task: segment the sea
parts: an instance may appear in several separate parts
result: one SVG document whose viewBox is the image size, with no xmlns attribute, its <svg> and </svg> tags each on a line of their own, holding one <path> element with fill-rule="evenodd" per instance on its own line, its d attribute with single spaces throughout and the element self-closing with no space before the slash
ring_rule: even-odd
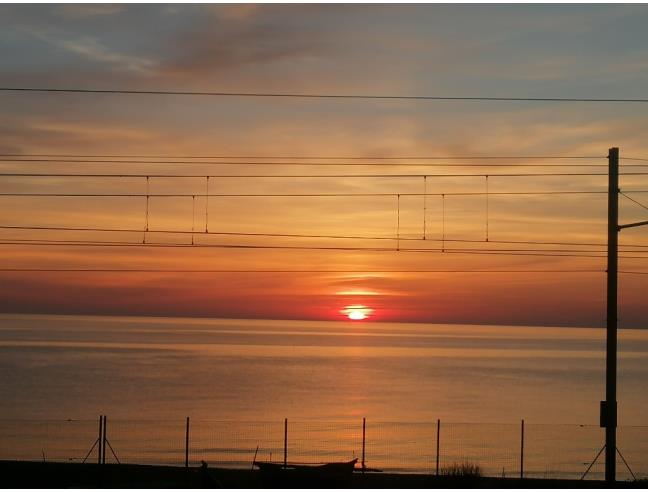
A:
<svg viewBox="0 0 648 492">
<path fill-rule="evenodd" d="M 599 403 L 605 396 L 605 329 L 585 328 L 379 323 L 370 321 L 306 321 L 2 314 L 0 322 L 0 458 L 66 461 L 96 460 L 99 415 L 106 415 L 107 459 L 135 463 L 194 464 L 204 460 L 215 466 L 250 467 L 252 459 L 283 460 L 284 449 L 290 461 L 319 462 L 364 459 L 367 466 L 388 471 L 435 473 L 460 462 L 477 464 L 485 475 L 524 476 L 580 478 L 605 443 L 603 431 L 599 426 Z M 648 476 L 648 330 L 619 330 L 619 477 Z M 602 454 L 586 478 L 601 478 Z"/>
</svg>

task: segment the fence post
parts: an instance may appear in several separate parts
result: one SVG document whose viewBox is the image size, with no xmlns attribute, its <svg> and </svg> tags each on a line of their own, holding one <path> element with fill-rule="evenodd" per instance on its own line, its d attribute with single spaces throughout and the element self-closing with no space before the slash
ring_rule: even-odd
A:
<svg viewBox="0 0 648 492">
<path fill-rule="evenodd" d="M 186 424 L 185 445 L 185 467 L 189 467 L 189 437 L 190 421 L 189 417 L 186 417 Z"/>
<path fill-rule="evenodd" d="M 366 419 L 367 418 L 363 417 L 362 430 L 362 464 L 361 462 L 362 468 L 362 472 L 364 475 L 365 471 L 365 454 L 366 432 Z"/>
<path fill-rule="evenodd" d="M 107 430 L 107 417 L 105 414 L 103 417 L 103 430 L 102 449 L 102 464 L 106 464 L 106 452 Z"/>
<path fill-rule="evenodd" d="M 520 479 L 524 479 L 524 447 L 525 427 L 525 423 L 523 418 L 521 421 L 521 434 L 520 457 Z"/>
<path fill-rule="evenodd" d="M 97 442 L 97 453 L 98 451 L 97 458 L 97 464 L 101 464 L 102 462 L 102 447 L 103 425 L 103 415 L 100 415 L 99 420 L 99 432 Z"/>
<path fill-rule="evenodd" d="M 436 447 L 436 474 L 438 477 L 439 473 L 440 453 L 440 419 L 437 419 L 437 426 Z"/>
<path fill-rule="evenodd" d="M 287 468 L 287 446 L 288 426 L 288 420 L 289 419 L 285 418 L 284 423 L 284 469 Z"/>
</svg>

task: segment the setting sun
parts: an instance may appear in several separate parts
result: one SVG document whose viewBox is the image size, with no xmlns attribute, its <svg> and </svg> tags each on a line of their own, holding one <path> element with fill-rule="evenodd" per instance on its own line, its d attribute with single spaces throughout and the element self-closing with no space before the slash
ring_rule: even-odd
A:
<svg viewBox="0 0 648 492">
<path fill-rule="evenodd" d="M 363 320 L 367 318 L 373 310 L 365 306 L 361 305 L 352 305 L 347 307 L 340 312 L 344 314 L 351 320 Z"/>
</svg>

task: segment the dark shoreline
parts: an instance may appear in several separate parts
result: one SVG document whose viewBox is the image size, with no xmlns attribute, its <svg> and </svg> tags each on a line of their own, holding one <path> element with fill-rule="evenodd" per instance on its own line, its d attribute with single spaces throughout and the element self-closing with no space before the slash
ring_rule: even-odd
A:
<svg viewBox="0 0 648 492">
<path fill-rule="evenodd" d="M 258 471 L 209 468 L 207 476 L 197 467 L 115 464 L 98 465 L 92 464 L 16 461 L 0 461 L 0 483 L 3 488 L 265 488 L 274 485 L 264 482 Z M 555 479 L 479 478 L 455 478 L 416 474 L 371 473 L 364 474 L 354 473 L 347 482 L 336 484 L 281 483 L 284 488 L 296 487 L 315 488 L 333 486 L 349 488 L 551 488 L 605 488 L 606 484 L 601 481 L 588 481 Z M 646 481 L 634 482 L 618 482 L 617 488 L 646 488 Z"/>
</svg>

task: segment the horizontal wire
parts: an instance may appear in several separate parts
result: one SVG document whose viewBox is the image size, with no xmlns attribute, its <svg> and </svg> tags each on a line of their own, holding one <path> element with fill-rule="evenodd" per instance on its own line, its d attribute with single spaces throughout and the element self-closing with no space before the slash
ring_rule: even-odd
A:
<svg viewBox="0 0 648 492">
<path fill-rule="evenodd" d="M 495 195 L 499 196 L 532 195 L 570 195 L 593 194 L 606 194 L 606 191 L 548 191 L 544 192 L 464 192 L 442 193 L 326 193 L 201 193 L 169 193 L 165 194 L 155 193 L 33 193 L 0 193 L 0 196 L 9 197 L 140 197 L 163 198 L 220 197 L 340 197 L 378 197 L 411 196 L 417 197 L 424 196 L 468 196 Z M 648 193 L 648 190 L 634 190 L 633 193 Z"/>
<path fill-rule="evenodd" d="M 72 241 L 66 242 L 61 241 L 32 240 L 35 242 L 22 242 L 14 240 L 2 240 L 0 245 L 41 246 L 67 246 L 90 247 L 119 247 L 164 248 L 210 248 L 233 249 L 242 249 L 305 250 L 352 251 L 383 252 L 435 253 L 442 254 L 469 254 L 492 255 L 561 257 L 598 258 L 606 258 L 607 255 L 572 253 L 568 250 L 561 251 L 557 250 L 498 250 L 488 251 L 482 250 L 437 248 L 439 249 L 425 248 L 421 249 L 411 248 L 406 249 L 400 248 L 390 248 L 339 246 L 310 246 L 266 245 L 220 244 L 191 244 L 157 243 L 101 242 L 94 242 Z M 625 255 L 618 258 L 635 259 L 648 259 L 648 256 L 629 256 Z M 595 251 L 591 253 L 599 253 Z"/>
<path fill-rule="evenodd" d="M 140 95 L 204 96 L 221 97 L 288 98 L 321 99 L 347 99 L 370 100 L 412 100 L 447 101 L 536 102 L 617 103 L 648 103 L 648 99 L 610 98 L 576 98 L 554 97 L 513 97 L 475 96 L 385 95 L 353 94 L 290 93 L 258 92 L 191 91 L 157 90 L 111 89 L 65 88 L 11 87 L 0 87 L 0 92 L 29 92 L 52 93 L 104 94 Z"/>
<path fill-rule="evenodd" d="M 100 160 L 96 159 L 92 160 L 48 159 L 10 159 L 2 158 L 0 162 L 11 163 L 27 163 L 94 164 L 153 164 L 160 165 L 171 164 L 200 165 L 236 165 L 259 166 L 309 166 L 313 167 L 328 166 L 338 166 L 342 167 L 355 166 L 396 166 L 419 167 L 542 167 L 562 167 L 608 168 L 606 164 L 533 164 L 523 163 L 471 164 L 457 163 L 450 164 L 436 163 L 376 162 L 319 162 L 253 161 L 202 161 L 170 160 L 166 161 L 154 160 L 116 160 L 108 159 Z M 633 165 L 625 165 L 626 168 L 645 168 L 648 164 L 635 164 Z"/>
<path fill-rule="evenodd" d="M 553 253 L 606 253 L 608 250 L 576 249 L 561 249 L 539 248 L 510 249 L 498 248 L 475 249 L 473 248 L 440 248 L 410 248 L 409 251 L 459 251 L 480 252 L 484 251 L 505 252 L 530 252 Z M 32 238 L 0 238 L 0 240 L 4 240 L 24 244 L 39 243 L 54 244 L 100 244 L 115 245 L 119 246 L 124 245 L 138 245 L 143 243 L 137 243 L 125 241 L 95 241 L 84 239 L 72 240 L 74 239 L 54 239 Z M 641 249 L 637 250 L 629 250 L 619 251 L 622 253 L 648 253 L 646 250 Z M 147 243 L 145 244 L 164 245 L 176 245 L 172 243 Z M 209 244 L 186 244 L 190 246 L 212 246 Z M 389 238 L 392 240 L 400 240 L 400 238 Z M 484 243 L 491 244 L 491 241 L 484 241 Z M 438 243 L 443 240 L 437 240 Z M 329 247 L 323 247 L 325 250 Z M 148 233 L 153 232 L 149 230 Z M 314 248 L 319 249 L 319 247 Z"/>
<path fill-rule="evenodd" d="M 278 233 L 245 232 L 233 231 L 191 231 L 160 229 L 150 229 L 146 232 L 153 234 L 177 234 L 197 236 L 207 236 L 211 235 L 224 236 L 280 237 L 293 238 L 318 239 L 344 239 L 367 240 L 386 240 L 419 241 L 467 243 L 512 244 L 537 245 L 578 246 L 605 247 L 607 243 L 579 242 L 555 242 L 520 240 L 485 240 L 457 239 L 417 238 L 389 236 L 330 235 L 316 234 Z M 22 226 L 0 225 L 0 229 L 7 230 L 36 230 L 82 232 L 112 232 L 141 234 L 146 231 L 141 229 L 111 228 L 94 228 L 55 226 Z M 625 247 L 648 248 L 648 245 L 634 244 L 619 244 L 619 247 Z"/>
<path fill-rule="evenodd" d="M 618 271 L 618 273 L 623 274 L 642 275 L 648 275 L 648 272 L 646 271 Z"/>
<path fill-rule="evenodd" d="M 438 178 L 449 177 L 472 177 L 476 178 L 493 177 L 534 177 L 543 176 L 547 177 L 554 176 L 609 176 L 605 173 L 567 172 L 557 173 L 541 172 L 543 173 L 494 173 L 452 174 L 448 173 L 438 174 L 423 173 L 399 174 L 301 174 L 254 174 L 238 175 L 190 174 L 115 173 L 0 173 L 0 176 L 21 177 L 70 177 L 93 178 L 205 178 L 326 178 L 413 178 L 434 177 Z M 626 172 L 619 175 L 648 175 L 648 172 Z"/>
<path fill-rule="evenodd" d="M 648 162 L 648 158 L 630 157 L 620 157 L 620 160 L 639 161 Z"/>
<path fill-rule="evenodd" d="M 357 273 L 540 273 L 544 274 L 561 273 L 606 273 L 602 270 L 488 270 L 425 270 L 417 269 L 395 270 L 377 270 L 373 269 L 351 270 L 311 270 L 307 269 L 293 270 L 275 270 L 271 269 L 261 270 L 211 269 L 149 269 L 89 268 L 0 268 L 0 272 L 49 272 L 54 273 L 58 272 L 83 273 L 200 273 L 253 273 L 257 274 L 264 273 Z M 648 272 L 618 272 L 621 273 L 644 273 L 648 274 Z"/>
<path fill-rule="evenodd" d="M 444 156 L 364 156 L 321 156 L 253 155 L 237 155 L 198 156 L 192 155 L 156 155 L 94 154 L 0 154 L 1 158 L 57 158 L 84 159 L 177 159 L 181 160 L 188 159 L 227 159 L 286 160 L 506 160 L 513 159 L 520 160 L 525 159 L 534 160 L 607 159 L 607 156 L 558 156 L 552 155 L 548 156 L 528 155 L 483 155 L 461 156 L 454 155 Z M 623 157 L 623 159 L 634 160 L 643 160 Z"/>
</svg>

